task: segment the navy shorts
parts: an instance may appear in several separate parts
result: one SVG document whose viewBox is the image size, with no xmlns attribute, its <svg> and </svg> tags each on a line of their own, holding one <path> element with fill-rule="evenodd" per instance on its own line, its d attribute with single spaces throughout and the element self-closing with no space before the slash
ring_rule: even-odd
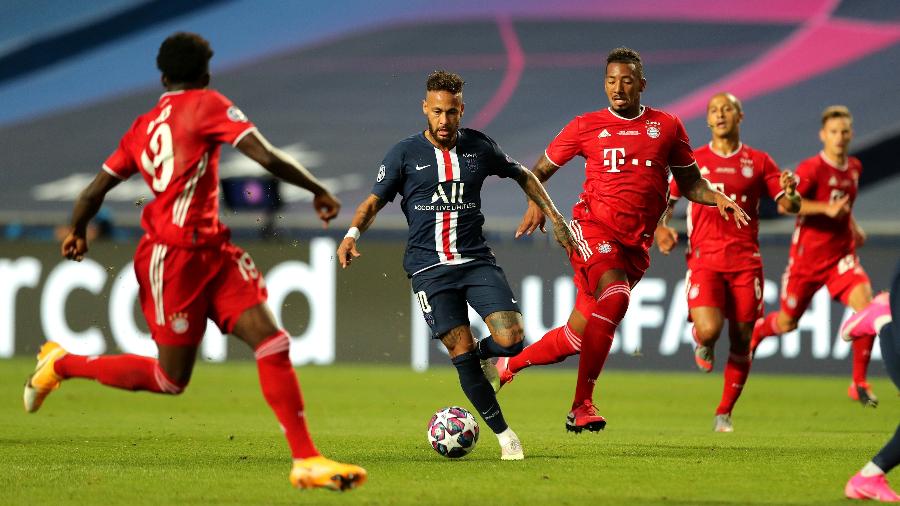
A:
<svg viewBox="0 0 900 506">
<path fill-rule="evenodd" d="M 476 260 L 465 264 L 455 265 L 440 265 L 426 270 L 413 276 L 411 280 L 413 293 L 416 297 L 426 322 L 430 327 L 433 338 L 438 339 L 452 329 L 462 325 L 469 325 L 467 302 L 483 318 L 494 312 L 503 311 L 520 312 L 518 304 L 500 267 L 492 263 Z"/>
</svg>

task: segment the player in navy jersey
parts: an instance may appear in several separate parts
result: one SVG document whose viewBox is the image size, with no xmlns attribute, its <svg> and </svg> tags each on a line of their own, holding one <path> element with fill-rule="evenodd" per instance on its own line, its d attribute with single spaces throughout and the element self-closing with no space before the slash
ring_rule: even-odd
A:
<svg viewBox="0 0 900 506">
<path fill-rule="evenodd" d="M 459 127 L 464 110 L 462 95 L 463 81 L 458 75 L 444 71 L 436 71 L 428 76 L 422 110 L 427 119 L 427 129 L 400 141 L 388 152 L 379 168 L 372 194 L 360 204 L 347 234 L 337 251 L 339 263 L 346 269 L 359 254 L 357 244 L 360 234 L 370 227 L 377 213 L 399 193 L 402 197 L 401 206 L 409 226 L 409 237 L 403 264 L 433 337 L 445 345 L 457 370 L 463 391 L 499 439 L 502 460 L 522 460 L 524 456 L 519 439 L 506 422 L 495 396 L 499 378 L 489 358 L 514 356 L 522 350 L 524 326 L 516 300 L 482 233 L 481 188 L 486 177 L 493 175 L 515 179 L 526 194 L 553 222 L 555 238 L 570 254 L 575 246 L 570 230 L 537 178 L 519 163 L 507 156 L 491 138 L 479 131 Z M 469 326 L 467 302 L 483 317 L 492 335 L 476 342 Z"/>
</svg>

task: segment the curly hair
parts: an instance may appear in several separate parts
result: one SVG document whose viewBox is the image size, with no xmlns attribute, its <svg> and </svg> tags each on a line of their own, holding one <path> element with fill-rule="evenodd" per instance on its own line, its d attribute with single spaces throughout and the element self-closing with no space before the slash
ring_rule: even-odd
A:
<svg viewBox="0 0 900 506">
<path fill-rule="evenodd" d="M 167 37 L 161 45 L 156 59 L 157 67 L 170 82 L 179 83 L 186 83 L 196 81 L 208 72 L 208 64 L 214 54 L 208 41 L 196 33 L 180 32 Z"/>
<path fill-rule="evenodd" d="M 645 77 L 641 58 L 639 53 L 635 50 L 625 47 L 619 47 L 611 50 L 607 57 L 607 66 L 611 63 L 618 63 L 633 64 L 637 73 L 641 78 Z"/>
<path fill-rule="evenodd" d="M 436 70 L 428 76 L 426 83 L 426 91 L 446 91 L 455 95 L 461 93 L 465 83 L 459 75 L 443 70 Z"/>
</svg>

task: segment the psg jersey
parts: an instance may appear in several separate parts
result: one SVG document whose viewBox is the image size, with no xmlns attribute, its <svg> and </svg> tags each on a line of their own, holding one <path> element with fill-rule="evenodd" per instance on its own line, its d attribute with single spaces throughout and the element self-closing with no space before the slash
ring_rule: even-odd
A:
<svg viewBox="0 0 900 506">
<path fill-rule="evenodd" d="M 481 188 L 487 176 L 514 177 L 521 173 L 521 165 L 505 154 L 491 138 L 476 130 L 461 128 L 458 133 L 456 146 L 448 150 L 437 148 L 421 133 L 409 137 L 396 144 L 387 154 L 380 165 L 372 193 L 385 201 L 392 201 L 398 194 L 402 196 L 401 207 L 409 227 L 409 237 L 404 259 L 404 268 L 410 277 L 428 268 L 444 264 L 458 264 L 477 259 L 494 260 L 482 232 L 484 217 L 481 211 Z"/>
</svg>

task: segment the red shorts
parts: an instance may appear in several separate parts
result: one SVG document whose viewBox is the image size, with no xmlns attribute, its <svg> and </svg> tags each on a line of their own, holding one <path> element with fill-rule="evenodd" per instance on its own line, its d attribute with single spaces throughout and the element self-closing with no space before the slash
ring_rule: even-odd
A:
<svg viewBox="0 0 900 506">
<path fill-rule="evenodd" d="M 136 249 L 134 266 L 139 286 L 139 299 L 153 338 L 159 345 L 194 346 L 199 344 L 205 332 L 207 318 L 212 319 L 224 333 L 230 333 L 240 315 L 246 310 L 267 300 L 266 284 L 249 254 L 229 242 L 215 246 L 196 248 L 185 248 L 158 243 L 144 236 Z"/>
<path fill-rule="evenodd" d="M 853 254 L 848 254 L 833 266 L 818 273 L 801 272 L 794 265 L 794 260 L 790 259 L 782 279 L 781 296 L 781 310 L 794 319 L 799 319 L 808 307 L 814 295 L 822 286 L 826 286 L 832 298 L 848 306 L 849 297 L 853 289 L 860 284 L 870 283 L 870 279 L 862 267 L 857 256 Z"/>
<path fill-rule="evenodd" d="M 622 245 L 611 232 L 593 222 L 582 220 L 574 220 L 569 223 L 577 246 L 569 258 L 574 271 L 574 284 L 580 293 L 593 295 L 603 274 L 613 268 L 625 271 L 631 288 L 640 281 L 650 264 L 649 249 L 642 247 L 630 247 Z"/>
<path fill-rule="evenodd" d="M 714 307 L 719 308 L 727 319 L 733 322 L 753 322 L 763 315 L 763 288 L 764 280 L 762 268 L 756 268 L 733 272 L 721 272 L 697 266 L 687 271 L 685 287 L 689 309 L 701 307 Z"/>
</svg>

